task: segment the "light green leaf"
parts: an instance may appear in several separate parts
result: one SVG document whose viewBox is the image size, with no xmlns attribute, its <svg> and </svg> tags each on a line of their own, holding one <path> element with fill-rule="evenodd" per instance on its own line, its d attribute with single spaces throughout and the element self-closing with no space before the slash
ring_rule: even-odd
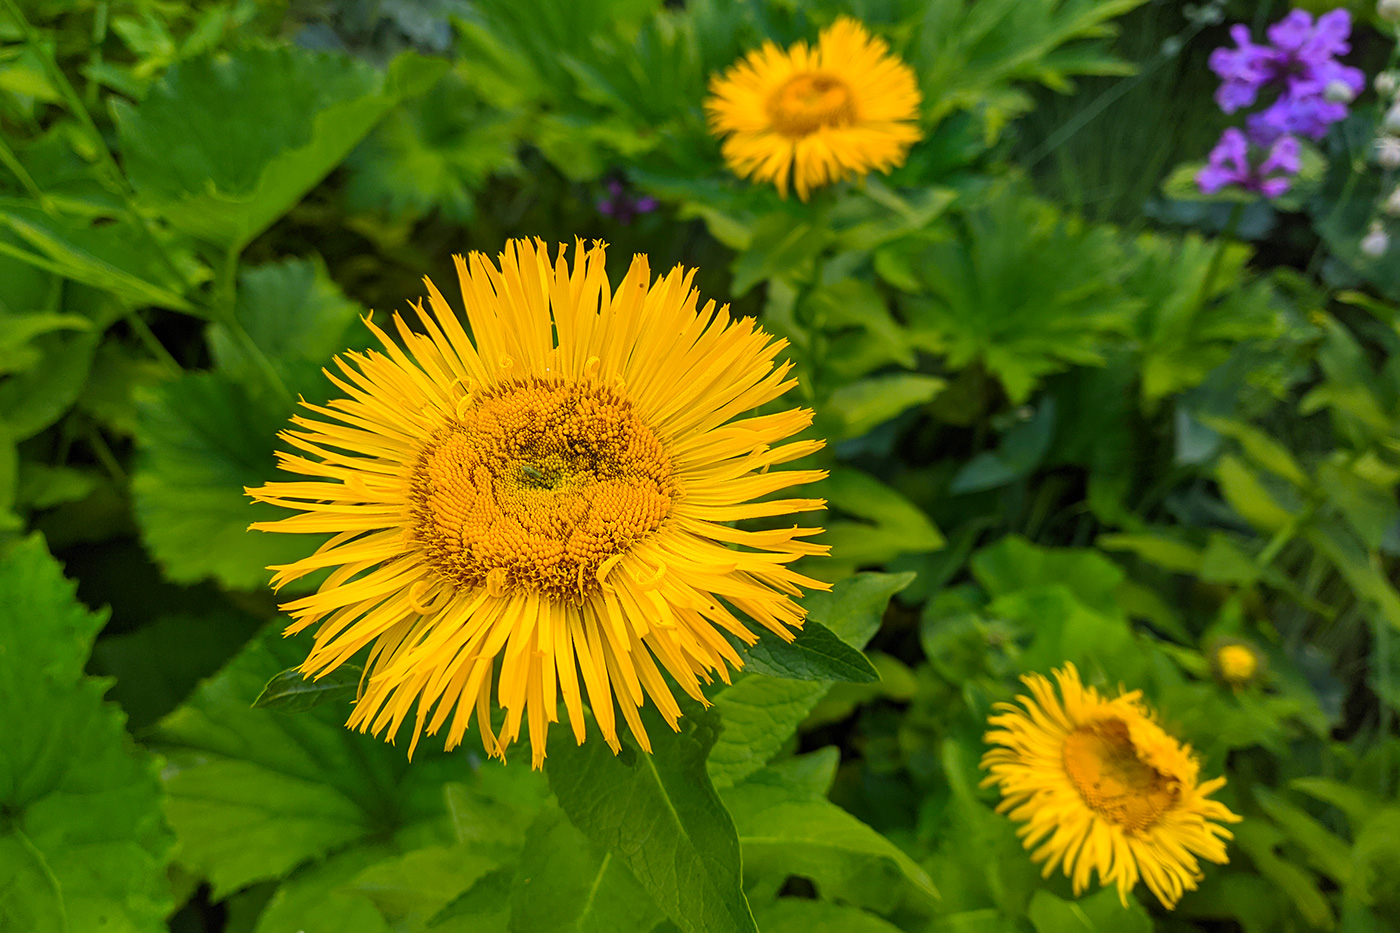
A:
<svg viewBox="0 0 1400 933">
<path fill-rule="evenodd" d="M 468 890 L 482 877 L 497 867 L 495 860 L 460 844 L 448 844 L 414 849 L 402 855 L 376 862 L 358 873 L 341 891 L 346 894 L 357 894 L 371 902 L 391 929 L 419 931 L 425 928 L 428 921 L 457 897 Z"/>
<path fill-rule="evenodd" d="M 790 643 L 765 632 L 757 643 L 741 650 L 745 671 L 786 679 L 825 682 L 869 683 L 879 680 L 879 674 L 861 652 L 847 644 L 818 622 L 808 619 Z"/>
<path fill-rule="evenodd" d="M 243 48 L 231 54 L 212 55 L 176 64 L 138 105 L 114 105 L 125 166 L 142 200 L 180 230 L 236 252 L 293 206 L 352 150 L 384 115 L 406 96 L 423 91 L 446 70 L 447 64 L 404 54 L 384 74 L 352 59 L 285 46 Z"/>
<path fill-rule="evenodd" d="M 758 932 L 741 888 L 739 850 L 733 824 L 705 772 L 705 762 L 720 725 L 714 712 L 690 712 L 680 719 L 681 732 L 675 734 L 649 708 L 642 712 L 655 750 L 649 754 L 626 742 L 618 755 L 597 739 L 579 745 L 563 730 L 553 730 L 548 747 L 547 777 L 566 815 L 592 842 L 622 860 L 646 892 L 677 926 L 688 933 Z"/>
<path fill-rule="evenodd" d="M 79 398 L 88 375 L 101 334 L 95 329 L 90 331 L 66 333 L 52 333 L 36 339 L 35 346 L 44 356 L 38 365 L 0 381 L 0 422 L 6 423 L 15 440 L 25 440 L 57 422 Z"/>
<path fill-rule="evenodd" d="M 752 672 L 736 678 L 733 684 L 714 693 L 713 700 L 723 722 L 723 730 L 710 752 L 707 769 L 716 786 L 729 786 L 766 765 L 827 691 L 829 684 L 784 680 Z M 838 582 L 830 592 L 811 592 L 802 600 L 810 619 L 820 622 L 853 648 L 863 648 L 878 629 L 889 598 L 912 583 L 914 573 L 892 574 L 860 573 Z"/>
<path fill-rule="evenodd" d="M 5 250 L 12 256 L 67 278 L 107 291 L 134 305 L 153 305 L 188 312 L 194 309 L 185 296 L 191 283 L 207 279 L 207 272 L 182 250 L 165 248 L 176 255 L 177 269 L 172 270 L 131 219 L 124 217 L 103 217 L 100 225 L 91 220 L 54 216 L 24 202 L 0 198 L 0 227 L 8 228 L 24 241 L 28 249 Z"/>
<path fill-rule="evenodd" d="M 722 797 L 733 818 L 742 848 L 746 871 L 756 874 L 796 875 L 812 879 L 823 896 L 884 912 L 896 910 L 907 896 L 913 906 L 925 906 L 938 895 L 928 874 L 892 842 L 830 801 L 810 795 L 806 788 L 789 785 L 780 774 L 766 770 L 722 791 Z"/>
<path fill-rule="evenodd" d="M 1103 612 L 1116 611 L 1116 593 L 1125 576 L 1121 568 L 1094 549 L 1041 547 L 1019 536 L 1009 535 L 976 553 L 970 562 L 973 576 L 993 597 L 1031 588 L 1056 585 L 1065 586 L 1087 605 Z"/>
<path fill-rule="evenodd" d="M 1291 521 L 1292 516 L 1274 497 L 1259 479 L 1256 473 L 1239 458 L 1231 454 L 1224 454 L 1216 465 L 1216 478 L 1226 501 L 1248 522 L 1261 530 L 1275 532 Z"/>
<path fill-rule="evenodd" d="M 901 493 L 868 474 L 849 467 L 841 467 L 832 471 L 829 477 L 813 487 L 814 494 L 825 496 L 835 509 L 868 521 L 860 522 L 837 520 L 827 522 L 823 542 L 831 546 L 834 558 L 859 565 L 882 563 L 906 553 L 921 553 L 941 549 L 946 543 L 940 531 L 922 510 Z"/>
<path fill-rule="evenodd" d="M 11 545 L 0 559 L 0 721 L 6 724 L 0 759 L 0 911 L 0 929 L 40 933 L 66 933 L 99 929 L 116 933 L 157 933 L 171 905 L 165 871 L 171 836 L 161 820 L 159 788 L 154 761 L 130 742 L 120 710 L 102 700 L 107 683 L 82 674 L 90 647 L 106 616 L 89 613 L 75 598 L 75 585 L 66 581 L 38 535 Z"/>
<path fill-rule="evenodd" d="M 294 667 L 283 671 L 271 678 L 253 703 L 254 708 L 277 710 L 286 713 L 304 712 L 324 703 L 338 703 L 342 708 L 355 699 L 364 670 L 358 665 L 346 663 L 316 679 L 309 678 L 298 668 Z"/>
<path fill-rule="evenodd" d="M 405 750 L 344 728 L 345 708 L 328 705 L 292 715 L 250 706 L 270 677 L 304 658 L 306 641 L 283 638 L 276 623 L 160 724 L 156 735 L 169 760 L 164 776 L 168 796 L 167 815 L 181 842 L 181 860 L 211 880 L 216 900 L 254 881 L 279 878 L 304 863 L 350 847 L 421 841 L 448 841 L 451 837 L 442 784 L 451 777 L 471 778 L 465 757 L 444 755 L 424 742 L 410 768 Z"/>
<path fill-rule="evenodd" d="M 947 381 L 934 377 L 911 373 L 899 373 L 868 378 L 844 384 L 829 396 L 823 410 L 838 419 L 838 427 L 833 433 L 839 438 L 859 437 L 875 427 L 897 416 L 909 408 L 929 401 L 945 387 Z"/>
<path fill-rule="evenodd" d="M 600 850 L 572 825 L 563 812 L 556 807 L 543 810 L 529 831 L 514 881 L 509 929 L 513 933 L 607 933 L 618 931 L 649 930 L 665 917 L 630 872 L 620 855 Z"/>
<path fill-rule="evenodd" d="M 133 500 L 146 545 L 172 581 L 190 584 L 211 576 L 230 589 L 252 589 L 267 585 L 269 565 L 291 562 L 312 552 L 320 537 L 249 533 L 249 523 L 286 517 L 286 511 L 267 504 L 250 502 L 243 490 L 275 477 L 274 443 L 289 414 L 280 403 L 265 396 L 251 396 L 243 387 L 219 373 L 191 373 L 145 391 L 139 396 L 141 465 L 132 479 Z"/>
</svg>

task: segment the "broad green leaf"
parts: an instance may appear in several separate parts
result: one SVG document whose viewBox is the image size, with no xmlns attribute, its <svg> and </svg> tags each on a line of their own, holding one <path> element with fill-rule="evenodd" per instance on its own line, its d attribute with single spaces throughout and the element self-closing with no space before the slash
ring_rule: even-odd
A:
<svg viewBox="0 0 1400 933">
<path fill-rule="evenodd" d="M 1138 901 L 1130 899 L 1127 907 L 1122 906 L 1116 889 L 1107 887 L 1088 895 L 1072 900 L 1064 900 L 1045 890 L 1037 891 L 1029 904 L 1028 915 L 1037 933 L 1152 933 L 1154 923 Z"/>
<path fill-rule="evenodd" d="M 139 732 L 178 706 L 191 693 L 199 681 L 216 673 L 260 629 L 262 619 L 224 606 L 206 605 L 196 611 L 163 615 L 133 631 L 101 639 L 94 648 L 90 669 L 95 673 L 117 678 L 109 697 L 123 707 L 129 718 L 129 728 Z"/>
<path fill-rule="evenodd" d="M 1199 421 L 1206 426 L 1237 441 L 1247 457 L 1257 465 L 1266 469 L 1297 487 L 1304 488 L 1309 486 L 1310 480 L 1293 456 L 1283 445 L 1258 429 L 1246 424 L 1228 419 L 1202 414 L 1197 416 Z"/>
<path fill-rule="evenodd" d="M 353 847 L 302 867 L 282 882 L 257 919 L 254 933 L 319 933 L 322 929 L 329 933 L 396 933 L 370 899 L 350 889 L 353 880 L 361 872 L 392 856 L 392 850 L 379 844 Z"/>
<path fill-rule="evenodd" d="M 870 683 L 879 679 L 879 675 L 860 651 L 848 645 L 822 624 L 809 619 L 789 643 L 767 633 L 755 644 L 742 650 L 745 671 L 787 679 L 826 682 Z"/>
<path fill-rule="evenodd" d="M 175 227 L 231 251 L 238 251 L 288 210 L 335 167 L 404 96 L 423 91 L 446 70 L 447 64 L 407 54 L 393 61 L 385 74 L 347 57 L 316 53 L 285 44 L 277 47 L 252 47 L 177 63 L 138 105 L 114 104 L 125 167 L 144 204 L 159 212 Z"/>
<path fill-rule="evenodd" d="M 271 677 L 304 658 L 307 639 L 284 639 L 276 623 L 252 642 L 225 668 L 159 724 L 156 737 L 169 762 L 163 776 L 168 794 L 167 815 L 181 842 L 181 860 L 211 880 L 216 900 L 252 882 L 281 877 L 302 864 L 351 847 L 451 842 L 452 837 L 442 785 L 446 779 L 472 777 L 464 755 L 444 755 L 425 742 L 410 767 L 405 750 L 343 728 L 346 707 L 329 705 L 294 714 L 252 708 L 251 703 Z"/>
<path fill-rule="evenodd" d="M 732 823 L 706 773 L 706 759 L 720 726 L 715 712 L 691 712 L 680 719 L 681 732 L 674 733 L 650 709 L 642 711 L 655 750 L 648 755 L 627 741 L 617 755 L 595 736 L 579 746 L 565 730 L 553 729 L 548 747 L 548 778 L 561 806 L 575 826 L 597 846 L 621 859 L 644 890 L 676 925 L 688 933 L 758 932 L 741 887 L 739 846 Z"/>
<path fill-rule="evenodd" d="M 1301 808 L 1262 786 L 1255 786 L 1254 796 L 1259 805 L 1288 836 L 1296 844 L 1307 854 L 1309 863 L 1344 888 L 1350 883 L 1353 869 L 1351 847 L 1342 839 L 1330 831 L 1320 822 Z"/>
<path fill-rule="evenodd" d="M 355 699 L 364 670 L 358 665 L 346 663 L 316 679 L 309 678 L 298 668 L 294 667 L 283 671 L 271 678 L 253 703 L 254 708 L 275 710 L 286 713 L 304 712 L 324 703 L 337 703 L 343 707 Z"/>
<path fill-rule="evenodd" d="M 1162 533 L 1144 533 L 1133 534 L 1100 534 L 1095 542 L 1100 549 L 1111 551 L 1130 551 L 1141 559 L 1170 571 L 1189 574 L 1197 572 L 1203 563 L 1200 549 Z"/>
<path fill-rule="evenodd" d="M 449 904 L 429 921 L 427 928 L 432 933 L 507 933 L 510 915 L 513 872 L 509 869 L 500 869 L 486 875 L 467 891 Z"/>
<path fill-rule="evenodd" d="M 755 912 L 755 917 L 764 933 L 897 933 L 899 928 L 872 914 L 852 907 L 799 898 L 781 898 Z"/>
<path fill-rule="evenodd" d="M 945 387 L 946 381 L 936 377 L 910 373 L 901 373 L 873 377 L 844 384 L 831 394 L 822 409 L 823 413 L 834 416 L 837 421 L 835 436 L 841 438 L 858 437 L 916 405 L 929 401 Z"/>
<path fill-rule="evenodd" d="M 901 493 L 868 474 L 843 466 L 832 471 L 829 477 L 813 487 L 814 494 L 825 496 L 834 509 L 865 520 L 861 522 L 839 520 L 827 521 L 823 542 L 831 546 L 834 558 L 858 565 L 882 563 L 902 554 L 926 552 L 941 549 L 946 543 L 940 531 L 922 510 Z"/>
<path fill-rule="evenodd" d="M 716 786 L 729 786 L 764 766 L 788 739 L 829 688 L 828 684 L 785 680 L 761 674 L 749 673 L 736 677 L 734 683 L 716 692 L 712 697 L 724 727 L 710 752 L 707 769 Z M 802 601 L 811 619 L 824 625 L 853 648 L 863 648 L 878 629 L 889 599 L 911 583 L 915 574 L 859 573 L 839 582 L 829 592 L 810 592 Z"/>
<path fill-rule="evenodd" d="M 771 278 L 811 280 L 818 254 L 830 243 L 833 235 L 827 227 L 785 212 L 766 215 L 759 221 L 749 245 L 734 259 L 731 292 L 736 297 L 742 296 L 759 283 Z"/>
<path fill-rule="evenodd" d="M 154 761 L 130 742 L 120 710 L 102 700 L 108 682 L 83 676 L 89 649 L 106 616 L 88 612 L 37 535 L 11 545 L 0 558 L 0 723 L 6 723 L 0 758 L 0 929 L 40 933 L 102 930 L 117 933 L 153 933 L 164 929 L 164 917 L 172 905 L 165 871 L 171 840 L 160 814 L 160 791 Z"/>
<path fill-rule="evenodd" d="M 7 374 L 30 369 L 42 359 L 42 352 L 30 343 L 36 338 L 55 331 L 86 331 L 93 325 L 88 318 L 78 315 L 47 312 L 26 313 L 0 313 L 0 374 Z"/>
<path fill-rule="evenodd" d="M 1049 451 L 1056 425 L 1056 406 L 1053 398 L 1047 398 L 1033 412 L 1029 410 L 1025 420 L 1014 425 L 1003 434 L 995 451 L 983 451 L 972 458 L 955 474 L 948 491 L 953 494 L 971 493 L 996 488 L 1026 477 L 1039 467 Z"/>
<path fill-rule="evenodd" d="M 788 784 L 780 773 L 761 771 L 722 792 L 722 799 L 732 815 L 744 856 L 746 871 L 756 874 L 796 875 L 812 879 L 824 896 L 887 913 L 897 908 L 907 896 L 913 905 L 925 905 L 938 894 L 929 875 L 893 843 L 829 800 L 811 795 L 807 787 Z"/>
<path fill-rule="evenodd" d="M 35 345 L 43 355 L 42 362 L 28 370 L 11 375 L 0 381 L 0 421 L 8 425 L 10 433 L 17 440 L 27 439 L 57 422 L 81 395 L 101 334 L 94 328 L 90 331 L 48 334 L 37 339 Z"/>
<path fill-rule="evenodd" d="M 441 844 L 416 849 L 395 857 L 381 860 L 363 869 L 341 889 L 341 893 L 359 895 L 372 903 L 388 926 L 394 930 L 423 930 L 428 922 L 454 899 L 467 891 L 487 873 L 497 868 L 496 860 L 460 844 Z"/>
<path fill-rule="evenodd" d="M 191 584 L 210 576 L 232 589 L 253 589 L 267 585 L 269 565 L 291 562 L 310 553 L 320 541 L 319 536 L 281 535 L 249 532 L 249 523 L 286 517 L 286 510 L 249 500 L 243 490 L 273 478 L 275 434 L 285 426 L 289 412 L 269 396 L 252 396 L 239 384 L 216 372 L 190 373 L 141 393 L 138 441 L 143 459 L 131 482 L 134 504 L 146 545 L 172 581 Z"/>
<path fill-rule="evenodd" d="M 665 917 L 629 871 L 621 855 L 601 850 L 578 830 L 558 807 L 543 810 L 528 833 L 514 881 L 509 926 L 510 933 L 612 933 L 616 931 L 649 930 Z"/>
<path fill-rule="evenodd" d="M 369 334 L 347 335 L 364 310 L 341 292 L 319 260 L 289 260 L 250 268 L 240 272 L 235 315 L 256 348 L 290 381 L 304 375 L 306 363 L 318 368 L 327 365 L 332 356 Z M 247 346 L 235 339 L 221 323 L 210 326 L 208 336 L 211 353 L 219 371 L 247 385 L 256 385 L 263 377 Z M 288 387 L 296 391 L 305 391 L 300 385 Z"/>
</svg>

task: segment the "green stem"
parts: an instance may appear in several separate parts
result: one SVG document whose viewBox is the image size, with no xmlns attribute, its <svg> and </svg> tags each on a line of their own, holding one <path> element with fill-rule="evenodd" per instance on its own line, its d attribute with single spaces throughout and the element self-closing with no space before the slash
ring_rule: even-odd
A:
<svg viewBox="0 0 1400 933">
<path fill-rule="evenodd" d="M 120 486 L 126 485 L 128 478 L 123 468 L 98 428 L 95 424 L 89 423 L 86 428 L 85 438 L 95 457 L 113 480 Z"/>
<path fill-rule="evenodd" d="M 2 136 L 0 136 L 0 162 L 14 174 L 31 198 L 38 202 L 42 210 L 46 213 L 53 215 L 53 205 L 44 194 L 7 144 Z"/>
<path fill-rule="evenodd" d="M 183 371 L 183 367 L 163 345 L 141 316 L 133 309 L 128 309 L 125 314 L 125 319 L 128 325 L 148 350 L 172 376 L 177 376 Z"/>
<path fill-rule="evenodd" d="M 218 322 L 227 329 L 229 333 L 253 362 L 276 397 L 290 410 L 294 408 L 296 401 L 271 362 L 248 333 L 236 315 L 236 301 L 238 254 L 236 250 L 231 249 L 226 252 L 217 279 L 214 308 Z"/>
<path fill-rule="evenodd" d="M 1225 225 L 1221 233 L 1202 282 L 1196 303 L 1197 308 L 1202 307 L 1209 299 L 1213 293 L 1215 282 L 1222 264 L 1225 252 L 1232 241 L 1243 213 L 1244 206 L 1243 202 L 1236 202 L 1232 206 Z"/>
</svg>

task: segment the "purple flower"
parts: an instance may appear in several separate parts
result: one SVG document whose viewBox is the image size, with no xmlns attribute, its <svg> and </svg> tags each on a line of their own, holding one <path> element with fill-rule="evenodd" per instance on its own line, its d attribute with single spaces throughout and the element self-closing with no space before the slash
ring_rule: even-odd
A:
<svg viewBox="0 0 1400 933">
<path fill-rule="evenodd" d="M 1262 112 L 1252 115 L 1247 122 L 1251 141 L 1266 146 L 1285 135 L 1301 135 L 1320 140 L 1329 126 L 1347 116 L 1347 103 L 1365 89 L 1365 76 L 1359 69 L 1341 64 L 1334 57 L 1349 52 L 1350 15 L 1346 9 L 1335 9 L 1315 20 L 1304 10 L 1291 10 L 1284 18 L 1267 29 L 1270 45 L 1253 44 L 1245 25 L 1232 26 L 1231 35 L 1239 48 L 1217 48 L 1210 57 L 1209 65 L 1223 80 L 1215 98 L 1226 114 L 1255 104 L 1265 88 L 1277 88 L 1277 98 Z"/>
<path fill-rule="evenodd" d="M 655 198 L 649 196 L 633 197 L 623 182 L 617 179 L 611 179 L 606 183 L 607 195 L 596 202 L 597 210 L 603 215 L 614 218 L 623 225 L 628 225 L 636 215 L 649 213 L 657 208 L 658 204 Z"/>
<path fill-rule="evenodd" d="M 1236 24 L 1230 28 L 1230 34 L 1240 48 L 1234 50 L 1224 47 L 1214 49 L 1209 59 L 1209 67 L 1224 80 L 1216 95 L 1217 101 L 1223 111 L 1228 114 L 1255 103 L 1260 88 L 1274 78 L 1277 52 L 1267 46 L 1252 43 L 1247 26 Z"/>
<path fill-rule="evenodd" d="M 1273 143 L 1262 162 L 1255 166 L 1250 162 L 1250 144 L 1244 133 L 1233 127 L 1225 130 L 1209 158 L 1209 163 L 1196 174 L 1197 185 L 1205 194 L 1214 194 L 1226 187 L 1233 186 L 1274 198 L 1287 191 L 1291 183 L 1289 176 L 1297 173 L 1301 166 L 1299 141 L 1293 136 L 1282 136 Z"/>
</svg>

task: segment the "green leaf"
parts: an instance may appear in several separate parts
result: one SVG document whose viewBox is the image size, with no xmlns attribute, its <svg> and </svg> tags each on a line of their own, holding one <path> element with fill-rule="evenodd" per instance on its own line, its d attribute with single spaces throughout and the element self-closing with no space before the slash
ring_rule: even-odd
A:
<svg viewBox="0 0 1400 933">
<path fill-rule="evenodd" d="M 868 521 L 856 522 L 837 520 L 827 522 L 823 541 L 832 547 L 833 557 L 858 565 L 883 563 L 905 553 L 921 553 L 941 549 L 947 543 L 940 531 L 922 510 L 901 493 L 868 474 L 849 467 L 841 467 L 831 471 L 829 477 L 813 487 L 814 494 L 825 496 L 833 508 Z"/>
<path fill-rule="evenodd" d="M 350 847 L 449 839 L 449 820 L 442 787 L 445 780 L 472 776 L 464 757 L 441 754 L 424 743 L 410 768 L 404 749 L 343 728 L 344 710 L 325 706 L 292 715 L 250 706 L 270 677 L 303 659 L 306 649 L 304 641 L 283 638 L 276 623 L 246 647 L 219 675 L 201 685 L 190 700 L 162 721 L 156 735 L 169 762 L 163 775 L 168 795 L 167 815 L 180 840 L 182 860 L 210 880 L 216 900 L 253 882 L 282 877 L 304 863 Z"/>
<path fill-rule="evenodd" d="M 650 930 L 665 917 L 629 871 L 620 855 L 598 849 L 557 807 L 543 810 L 529 830 L 514 881 L 508 930 L 512 933 L 611 933 L 615 931 Z"/>
<path fill-rule="evenodd" d="M 95 330 L 72 333 L 52 333 L 36 339 L 35 345 L 43 354 L 42 362 L 29 370 L 6 377 L 0 384 L 0 422 L 6 423 L 15 440 L 26 440 L 57 422 L 81 395 L 101 334 Z"/>
<path fill-rule="evenodd" d="M 139 397 L 141 465 L 132 479 L 134 506 L 146 545 L 172 581 L 189 584 L 211 576 L 230 589 L 252 589 L 267 585 L 269 565 L 291 562 L 310 553 L 319 542 L 317 536 L 278 535 L 248 532 L 250 522 L 287 517 L 284 509 L 248 501 L 243 488 L 260 485 L 274 476 L 275 433 L 285 427 L 289 412 L 268 396 L 251 396 L 245 388 L 219 373 L 192 373 L 142 392 Z"/>
<path fill-rule="evenodd" d="M 420 930 L 455 898 L 470 889 L 478 880 L 497 867 L 495 860 L 459 843 L 418 848 L 399 856 L 376 862 L 358 873 L 341 891 L 361 895 L 373 904 L 385 922 L 394 930 Z"/>
<path fill-rule="evenodd" d="M 795 898 L 781 898 L 755 912 L 755 917 L 764 933 L 897 933 L 898 928 L 874 915 L 855 908 L 826 902 Z"/>
<path fill-rule="evenodd" d="M 1066 587 L 1083 603 L 1102 612 L 1114 612 L 1117 607 L 1117 591 L 1125 576 L 1121 568 L 1094 549 L 1041 547 L 1019 536 L 1010 535 L 977 552 L 970 561 L 972 574 L 991 596 L 1001 596 L 1025 589 L 1057 585 Z"/>
<path fill-rule="evenodd" d="M 194 309 L 185 296 L 191 283 L 207 278 L 207 272 L 183 250 L 164 247 L 175 254 L 176 269 L 172 270 L 131 219 L 122 216 L 87 219 L 53 216 L 24 202 L 0 198 L 0 227 L 8 228 L 24 242 L 28 249 L 5 250 L 12 256 L 72 280 L 107 291 L 134 305 L 152 305 L 189 312 Z"/>
<path fill-rule="evenodd" d="M 235 315 L 252 342 L 287 381 L 303 377 L 308 363 L 317 369 L 327 364 L 333 355 L 347 348 L 348 331 L 356 325 L 364 309 L 346 297 L 330 278 L 322 262 L 318 260 L 290 260 L 244 269 L 239 276 Z M 219 371 L 247 385 L 258 385 L 263 376 L 246 345 L 233 338 L 226 327 L 218 323 L 208 329 L 210 350 Z"/>
<path fill-rule="evenodd" d="M 384 74 L 352 59 L 285 46 L 253 47 L 177 63 L 138 105 L 114 104 L 125 167 L 141 198 L 176 227 L 235 253 L 293 206 L 352 150 L 403 97 L 424 90 L 446 70 L 447 64 L 404 54 Z"/>
<path fill-rule="evenodd" d="M 0 908 L 0 929 L 42 933 L 102 930 L 118 933 L 157 933 L 172 906 L 165 871 L 171 839 L 161 819 L 159 786 L 154 761 L 130 742 L 120 710 L 101 699 L 108 683 L 82 674 L 90 647 L 106 616 L 88 613 L 37 535 L 11 545 L 0 560 L 0 722 L 5 722 L 4 752 L 0 754 Z"/>
<path fill-rule="evenodd" d="M 363 670 L 358 664 L 344 664 L 315 679 L 311 679 L 296 667 L 285 670 L 271 678 L 253 703 L 254 708 L 269 709 L 287 713 L 303 712 L 325 703 L 339 703 L 343 706 L 356 697 Z"/>
<path fill-rule="evenodd" d="M 1250 524 L 1262 530 L 1275 532 L 1291 521 L 1292 517 L 1288 510 L 1281 506 L 1252 469 L 1239 458 L 1227 453 L 1221 457 L 1216 467 L 1216 478 L 1226 501 Z"/>
<path fill-rule="evenodd" d="M 486 875 L 467 891 L 452 902 L 429 921 L 427 928 L 432 933 L 508 933 L 513 874 L 510 869 L 500 869 Z"/>
<path fill-rule="evenodd" d="M 1154 923 L 1138 901 L 1130 899 L 1127 907 L 1123 907 L 1115 888 L 1104 888 L 1089 895 L 1072 900 L 1064 900 L 1043 889 L 1036 892 L 1029 905 L 1028 916 L 1038 933 L 1152 933 Z"/>
<path fill-rule="evenodd" d="M 689 712 L 680 719 L 681 732 L 674 733 L 649 709 L 643 712 L 655 751 L 648 755 L 627 742 L 618 755 L 597 739 L 578 745 L 562 730 L 554 730 L 548 745 L 548 779 L 566 815 L 591 841 L 622 860 L 644 890 L 676 925 L 689 933 L 758 932 L 741 887 L 739 849 L 733 824 L 706 774 L 705 763 L 720 725 L 714 712 Z"/>
<path fill-rule="evenodd" d="M 757 224 L 751 242 L 734 260 L 731 290 L 734 297 L 741 297 L 759 283 L 774 278 L 810 280 L 814 272 L 816 258 L 831 241 L 833 235 L 827 227 L 788 213 L 775 213 L 764 216 Z"/>
<path fill-rule="evenodd" d="M 784 680 L 752 672 L 736 678 L 734 683 L 716 692 L 712 698 L 725 726 L 709 754 L 707 769 L 716 786 L 726 786 L 737 782 L 765 765 L 827 692 L 829 684 Z M 909 585 L 915 576 L 912 572 L 900 574 L 859 573 L 837 583 L 830 592 L 811 592 L 802 600 L 810 620 L 820 622 L 850 646 L 862 649 L 877 631 L 889 599 Z"/>
<path fill-rule="evenodd" d="M 109 696 L 126 710 L 132 730 L 141 730 L 157 721 L 187 698 L 199 681 L 216 673 L 260 628 L 262 619 L 218 605 L 205 605 L 197 611 L 161 616 L 134 631 L 101 639 L 94 648 L 90 669 L 95 673 L 116 677 L 116 683 Z"/>
<path fill-rule="evenodd" d="M 929 401 L 946 386 L 946 381 L 935 377 L 911 373 L 899 373 L 873 377 L 848 383 L 840 387 L 829 396 L 823 410 L 837 418 L 837 426 L 832 433 L 837 438 L 859 437 L 912 407 Z"/>
<path fill-rule="evenodd" d="M 791 680 L 831 682 L 868 683 L 879 680 L 879 674 L 861 652 L 845 643 L 826 627 L 809 619 L 789 643 L 767 633 L 756 643 L 743 650 L 744 670 Z"/>
<path fill-rule="evenodd" d="M 939 895 L 927 873 L 892 842 L 827 799 L 812 796 L 807 788 L 789 784 L 780 773 L 764 770 L 721 792 L 723 801 L 732 816 L 743 851 L 746 871 L 756 874 L 796 875 L 812 879 L 823 896 L 887 913 L 897 909 L 907 896 L 913 905 L 924 906 Z"/>
</svg>

